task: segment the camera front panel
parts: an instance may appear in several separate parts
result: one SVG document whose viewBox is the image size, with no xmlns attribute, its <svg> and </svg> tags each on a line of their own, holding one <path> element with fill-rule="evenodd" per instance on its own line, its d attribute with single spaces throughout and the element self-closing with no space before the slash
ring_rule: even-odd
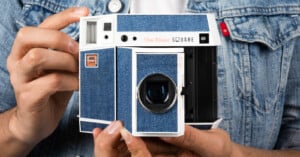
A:
<svg viewBox="0 0 300 157">
<path fill-rule="evenodd" d="M 152 48 L 138 49 L 136 52 L 136 75 L 137 95 L 136 106 L 134 106 L 133 120 L 134 132 L 132 133 L 139 135 L 150 135 L 148 136 L 157 135 L 178 136 L 182 132 L 184 124 L 183 117 L 184 110 L 183 109 L 184 105 L 183 96 L 179 94 L 184 83 L 184 56 L 183 49 L 178 49 L 164 48 L 158 49 Z"/>
<path fill-rule="evenodd" d="M 117 88 L 117 110 L 116 115 L 117 113 L 117 119 L 122 121 L 126 129 L 131 132 L 132 130 L 132 105 L 135 104 L 136 97 L 135 90 L 135 85 L 133 81 L 134 79 L 132 75 L 133 75 L 133 71 L 132 67 L 133 63 L 133 52 L 132 48 L 125 48 L 119 47 L 116 49 L 117 53 L 117 85 L 116 90 Z"/>
<path fill-rule="evenodd" d="M 102 120 L 104 124 L 109 124 L 109 122 L 116 119 L 115 110 L 116 110 L 115 103 L 116 98 L 115 81 L 115 48 L 108 48 L 106 49 L 89 50 L 80 52 L 80 108 L 80 114 L 81 120 L 85 121 L 81 127 L 81 131 L 85 132 L 85 131 L 89 132 L 93 130 L 90 129 L 91 125 L 86 123 Z"/>
</svg>

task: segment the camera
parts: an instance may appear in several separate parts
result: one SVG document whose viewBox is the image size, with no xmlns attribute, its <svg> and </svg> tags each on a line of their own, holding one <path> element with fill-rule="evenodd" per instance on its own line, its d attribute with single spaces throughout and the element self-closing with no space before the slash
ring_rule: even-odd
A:
<svg viewBox="0 0 300 157">
<path fill-rule="evenodd" d="M 114 120 L 122 120 L 126 129 L 136 136 L 181 136 L 184 132 L 184 125 L 188 124 L 200 128 L 213 125 L 217 119 L 217 79 L 216 75 L 217 57 L 216 46 L 221 45 L 214 14 L 169 14 L 165 15 L 121 14 L 113 14 L 87 17 L 80 18 L 80 40 L 79 75 L 80 79 L 79 100 L 80 110 L 79 115 L 80 131 L 90 133 L 96 127 L 104 128 Z"/>
</svg>

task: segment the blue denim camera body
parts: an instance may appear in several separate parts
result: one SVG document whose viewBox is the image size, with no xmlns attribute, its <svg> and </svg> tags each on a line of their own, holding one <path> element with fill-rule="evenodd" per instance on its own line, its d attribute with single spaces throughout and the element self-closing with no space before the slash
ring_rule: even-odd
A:
<svg viewBox="0 0 300 157">
<path fill-rule="evenodd" d="M 197 95 L 189 96 L 190 91 L 186 84 L 187 65 L 195 63 L 187 63 L 187 53 L 184 53 L 194 47 L 216 47 L 220 42 L 214 16 L 211 14 L 185 14 L 183 15 L 105 15 L 82 18 L 80 24 L 80 113 L 80 128 L 81 132 L 91 132 L 93 128 L 98 127 L 103 128 L 115 120 L 122 120 L 126 128 L 136 136 L 181 136 L 184 132 L 184 126 L 187 114 L 185 104 L 191 102 L 184 99 L 198 96 Z M 216 107 L 212 107 L 214 113 L 212 119 L 209 119 L 209 123 L 213 124 L 216 119 Z M 204 48 L 207 54 L 213 54 L 210 49 Z M 193 124 L 201 125 L 201 121 Z M 211 103 L 216 106 L 214 99 Z M 214 89 L 212 93 L 217 93 Z"/>
</svg>

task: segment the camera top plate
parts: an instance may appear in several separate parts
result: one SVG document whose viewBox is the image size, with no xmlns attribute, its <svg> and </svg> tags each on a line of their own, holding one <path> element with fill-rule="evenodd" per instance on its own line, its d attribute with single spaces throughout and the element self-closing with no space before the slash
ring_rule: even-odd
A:
<svg viewBox="0 0 300 157">
<path fill-rule="evenodd" d="M 95 49 L 100 47 L 121 46 L 125 47 L 130 46 L 163 47 L 204 46 L 215 46 L 220 45 L 220 40 L 215 17 L 214 14 L 157 14 L 153 15 L 133 14 L 113 14 L 109 15 L 105 15 L 86 17 L 82 17 L 80 21 L 80 50 Z"/>
</svg>

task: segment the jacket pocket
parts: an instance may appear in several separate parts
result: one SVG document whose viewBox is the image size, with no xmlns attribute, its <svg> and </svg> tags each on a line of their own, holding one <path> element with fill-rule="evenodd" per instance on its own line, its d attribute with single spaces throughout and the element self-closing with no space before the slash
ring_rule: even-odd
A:
<svg viewBox="0 0 300 157">
<path fill-rule="evenodd" d="M 228 26 L 232 40 L 243 41 L 249 43 L 261 43 L 267 46 L 273 50 L 277 49 L 285 44 L 292 39 L 300 36 L 300 15 L 275 15 L 273 16 L 250 16 L 238 17 L 228 18 L 224 19 Z"/>
<path fill-rule="evenodd" d="M 234 59 L 233 58 L 234 65 L 238 70 L 233 72 L 235 76 L 233 76 L 238 83 L 238 87 L 237 89 L 241 97 L 254 107 L 258 113 L 266 113 L 274 111 L 277 107 L 281 108 L 283 103 L 284 93 L 288 75 L 290 61 L 293 54 L 292 50 L 295 45 L 294 39 L 300 36 L 300 15 L 275 15 L 273 16 L 248 16 L 225 18 L 224 20 L 228 27 L 230 34 L 230 40 L 227 44 L 231 44 L 231 49 Z"/>
</svg>

